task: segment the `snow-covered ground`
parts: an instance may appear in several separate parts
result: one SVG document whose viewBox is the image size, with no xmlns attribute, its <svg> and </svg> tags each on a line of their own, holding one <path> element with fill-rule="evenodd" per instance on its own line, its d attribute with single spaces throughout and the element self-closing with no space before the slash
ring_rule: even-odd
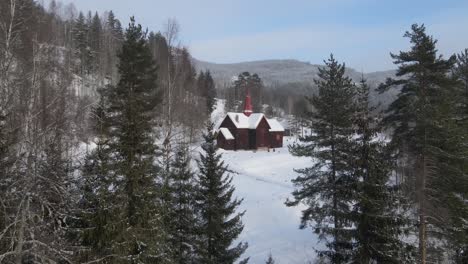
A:
<svg viewBox="0 0 468 264">
<path fill-rule="evenodd" d="M 244 256 L 250 256 L 249 264 L 263 264 L 270 252 L 273 256 L 277 264 L 314 263 L 315 255 L 314 248 L 319 247 L 317 235 L 313 234 L 311 229 L 299 230 L 299 226 L 302 207 L 286 207 L 284 203 L 294 189 L 290 180 L 298 176 L 292 169 L 310 166 L 311 159 L 294 157 L 288 152 L 287 145 L 293 143 L 294 138 L 284 137 L 284 143 L 285 147 L 278 149 L 274 152 L 260 151 L 229 151 L 221 150 L 224 159 L 229 168 L 235 171 L 233 183 L 236 189 L 235 195 L 239 198 L 245 198 L 240 208 L 247 211 L 242 220 L 245 227 L 239 239 L 250 244 Z"/>
</svg>

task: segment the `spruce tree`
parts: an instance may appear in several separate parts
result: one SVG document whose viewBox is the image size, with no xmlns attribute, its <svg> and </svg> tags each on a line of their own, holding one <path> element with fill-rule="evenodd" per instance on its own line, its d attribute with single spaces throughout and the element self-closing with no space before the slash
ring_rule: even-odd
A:
<svg viewBox="0 0 468 264">
<path fill-rule="evenodd" d="M 345 77 L 345 65 L 337 62 L 332 54 L 323 68 L 319 68 L 319 78 L 315 82 L 319 89 L 318 94 L 308 99 L 315 110 L 307 115 L 308 122 L 314 124 L 312 128 L 313 134 L 300 138 L 301 144 L 296 144 L 290 147 L 290 151 L 293 155 L 310 157 L 314 159 L 314 163 L 311 167 L 295 170 L 301 175 L 292 181 L 297 189 L 293 192 L 294 200 L 286 202 L 287 206 L 295 206 L 303 202 L 307 207 L 302 214 L 300 229 L 311 226 L 320 237 L 327 240 L 327 250 L 318 250 L 319 256 L 325 256 L 333 263 L 344 263 L 350 260 L 352 253 L 352 240 L 354 233 L 352 223 L 352 210 L 350 202 L 353 197 L 352 189 L 356 183 L 350 165 L 350 138 L 353 132 L 352 128 L 353 98 L 355 88 L 350 78 Z"/>
<path fill-rule="evenodd" d="M 85 17 L 81 11 L 74 25 L 73 32 L 73 36 L 75 48 L 75 53 L 76 57 L 80 60 L 79 62 L 78 73 L 83 76 L 84 74 L 88 74 L 91 72 L 92 56 L 91 52 L 89 48 L 88 36 L 89 30 L 88 24 L 86 22 Z"/>
<path fill-rule="evenodd" d="M 211 75 L 210 71 L 207 70 L 206 72 L 201 71 L 199 74 L 197 81 L 197 85 L 198 89 L 200 95 L 205 98 L 206 102 L 207 114 L 210 115 L 214 108 L 216 94 L 216 90 L 214 81 Z"/>
<path fill-rule="evenodd" d="M 204 142 L 202 148 L 204 153 L 200 153 L 200 159 L 197 161 L 199 170 L 198 176 L 197 205 L 197 209 L 199 216 L 198 230 L 197 263 L 214 264 L 231 264 L 240 258 L 247 248 L 247 243 L 241 242 L 234 246 L 232 245 L 244 228 L 241 219 L 245 212 L 235 213 L 242 201 L 237 199 L 233 198 L 234 188 L 232 185 L 232 177 L 226 174 L 229 172 L 227 167 L 222 160 L 221 154 L 217 154 L 216 139 L 213 130 L 213 124 L 209 122 L 204 138 Z M 241 263 L 246 263 L 248 259 L 244 259 Z"/>
<path fill-rule="evenodd" d="M 167 196 L 165 200 L 167 211 L 165 217 L 165 225 L 168 231 L 168 242 L 171 249 L 172 259 L 174 263 L 184 264 L 185 263 L 191 263 L 195 257 L 196 239 L 196 229 L 197 217 L 195 209 L 196 181 L 190 167 L 190 159 L 188 145 L 182 144 L 178 147 L 173 162 L 172 160 L 167 190 Z"/>
<path fill-rule="evenodd" d="M 216 94 L 216 89 L 214 81 L 210 72 L 211 71 L 206 71 L 205 78 L 205 93 L 206 103 L 208 114 L 209 116 L 214 109 L 214 106 L 216 102 L 215 100 Z"/>
<path fill-rule="evenodd" d="M 393 169 L 392 161 L 388 155 L 386 143 L 378 137 L 382 130 L 374 113 L 377 107 L 369 105 L 369 87 L 363 77 L 357 88 L 356 97 L 356 107 L 353 122 L 356 130 L 352 145 L 352 151 L 354 158 L 353 167 L 356 185 L 353 189 L 355 193 L 354 197 L 355 203 L 353 211 L 356 230 L 353 263 L 414 263 L 410 258 L 410 252 L 411 248 L 399 240 L 404 231 L 406 223 L 405 217 L 399 212 L 403 212 L 400 207 L 403 200 L 398 196 L 397 187 L 390 182 L 390 176 Z"/>
<path fill-rule="evenodd" d="M 106 91 L 113 88 L 109 85 L 104 89 L 99 89 L 100 99 L 97 106 L 93 109 L 92 114 L 93 127 L 97 137 L 96 147 L 85 158 L 84 163 L 81 169 L 82 174 L 82 178 L 80 186 L 82 197 L 79 202 L 78 221 L 76 224 L 79 231 L 78 239 L 80 246 L 84 249 L 79 252 L 78 262 L 86 262 L 98 259 L 102 259 L 104 263 L 112 260 L 112 243 L 116 235 L 115 230 L 115 223 L 112 219 L 119 209 L 113 202 L 115 177 L 113 169 L 113 160 L 111 150 L 109 146 L 110 140 L 108 131 L 109 125 L 107 120 L 108 112 L 108 107 L 106 104 Z"/>
<path fill-rule="evenodd" d="M 145 33 L 142 29 L 141 25 L 137 25 L 133 17 L 125 34 L 125 39 L 119 56 L 119 71 L 120 79 L 117 85 L 108 91 L 108 116 L 110 141 L 109 145 L 113 158 L 113 168 L 115 175 L 113 179 L 114 192 L 113 201 L 121 209 L 114 216 L 116 222 L 115 229 L 117 235 L 112 244 L 112 252 L 118 256 L 115 263 L 148 263 L 153 262 L 164 263 L 167 259 L 164 238 L 165 231 L 162 226 L 160 216 L 160 200 L 158 196 L 159 190 L 157 183 L 157 175 L 158 169 L 155 165 L 156 151 L 153 128 L 155 119 L 155 110 L 160 101 L 157 84 L 156 65 L 152 58 Z"/>
<path fill-rule="evenodd" d="M 425 264 L 428 260 L 429 233 L 434 235 L 442 233 L 446 221 L 440 212 L 446 206 L 440 202 L 446 201 L 446 183 L 458 178 L 459 170 L 454 168 L 459 151 L 454 148 L 459 138 L 454 125 L 453 110 L 454 81 L 449 75 L 453 67 L 455 60 L 454 56 L 447 60 L 437 54 L 436 41 L 432 37 L 427 35 L 425 26 L 414 24 L 410 31 L 406 32 L 404 36 L 410 39 L 412 45 L 410 51 L 402 51 L 398 54 L 391 54 L 395 64 L 399 66 L 397 73 L 398 79 L 389 79 L 379 87 L 381 91 L 391 88 L 400 90 L 398 97 L 389 107 L 384 122 L 393 130 L 392 145 L 396 158 L 400 158 L 404 155 L 408 155 L 411 161 L 410 168 L 411 173 L 407 176 L 409 181 L 414 183 L 413 189 L 416 195 L 415 199 L 417 203 L 418 217 L 417 221 L 419 245 L 419 263 Z"/>
<path fill-rule="evenodd" d="M 101 50 L 102 29 L 101 20 L 99 16 L 96 12 L 92 19 L 92 21 L 89 28 L 89 45 L 91 50 L 92 64 L 92 68 L 93 70 L 97 69 L 100 65 L 100 60 L 99 62 Z"/>
</svg>

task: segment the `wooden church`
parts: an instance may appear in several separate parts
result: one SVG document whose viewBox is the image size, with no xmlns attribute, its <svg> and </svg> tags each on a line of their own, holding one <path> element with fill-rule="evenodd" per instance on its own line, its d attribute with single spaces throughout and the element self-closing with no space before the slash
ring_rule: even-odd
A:
<svg viewBox="0 0 468 264">
<path fill-rule="evenodd" d="M 228 150 L 249 150 L 263 148 L 279 148 L 283 146 L 284 127 L 275 119 L 267 119 L 263 113 L 253 113 L 250 95 L 248 89 L 247 89 L 243 113 L 228 112 L 226 116 L 217 126 L 217 143 L 218 147 Z"/>
</svg>

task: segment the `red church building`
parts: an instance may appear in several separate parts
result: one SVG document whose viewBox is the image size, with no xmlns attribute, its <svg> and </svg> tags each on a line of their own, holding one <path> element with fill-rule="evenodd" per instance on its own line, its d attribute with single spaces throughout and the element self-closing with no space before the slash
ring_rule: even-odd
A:
<svg viewBox="0 0 468 264">
<path fill-rule="evenodd" d="M 225 118 L 217 125 L 217 143 L 218 147 L 228 150 L 249 150 L 261 148 L 279 148 L 283 146 L 284 129 L 276 119 L 267 119 L 265 115 L 261 113 L 253 113 L 249 91 L 247 89 L 247 93 L 243 113 L 228 112 Z"/>
</svg>

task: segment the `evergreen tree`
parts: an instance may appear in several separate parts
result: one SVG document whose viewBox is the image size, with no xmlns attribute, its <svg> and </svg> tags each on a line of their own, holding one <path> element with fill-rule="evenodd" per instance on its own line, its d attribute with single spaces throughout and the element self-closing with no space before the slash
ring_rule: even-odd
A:
<svg viewBox="0 0 468 264">
<path fill-rule="evenodd" d="M 201 96 L 203 96 L 205 92 L 205 84 L 206 82 L 205 73 L 204 71 L 200 71 L 199 76 L 198 74 L 197 85 L 198 91 Z"/>
<path fill-rule="evenodd" d="M 237 112 L 242 111 L 242 103 L 244 99 L 247 89 L 249 90 L 252 99 L 253 109 L 254 112 L 262 112 L 263 96 L 263 83 L 260 77 L 255 73 L 251 75 L 250 72 L 243 72 L 238 75 L 236 80 L 234 82 L 234 86 L 230 90 L 231 95 L 230 95 L 232 102 L 227 102 L 231 105 L 235 105 L 233 111 Z"/>
<path fill-rule="evenodd" d="M 109 112 L 108 116 L 110 141 L 109 146 L 113 156 L 112 166 L 115 174 L 113 181 L 114 191 L 112 200 L 120 210 L 114 216 L 116 225 L 114 230 L 117 234 L 112 244 L 112 253 L 117 255 L 116 262 L 133 263 L 144 263 L 153 262 L 164 263 L 167 259 L 164 238 L 165 231 L 162 227 L 160 216 L 160 200 L 157 196 L 159 192 L 156 179 L 158 169 L 155 165 L 156 151 L 153 132 L 155 109 L 160 101 L 157 86 L 156 66 L 152 58 L 145 34 L 140 25 L 136 25 L 133 16 L 126 32 L 122 49 L 119 55 L 119 73 L 121 77 L 116 87 L 109 88 L 108 95 Z"/>
<path fill-rule="evenodd" d="M 258 74 L 255 73 L 250 77 L 249 81 L 249 85 L 251 93 L 252 100 L 253 106 L 253 111 L 256 112 L 263 112 L 263 83 L 261 79 Z"/>
<path fill-rule="evenodd" d="M 307 207 L 302 214 L 300 229 L 312 225 L 316 233 L 327 240 L 327 250 L 318 251 L 319 256 L 326 256 L 334 263 L 346 263 L 352 255 L 352 239 L 354 235 L 351 218 L 352 210 L 350 202 L 353 197 L 352 189 L 356 183 L 350 167 L 350 138 L 352 134 L 352 119 L 354 86 L 350 78 L 345 77 L 345 65 L 337 62 L 331 54 L 324 68 L 319 68 L 319 79 L 315 81 L 319 89 L 318 94 L 308 99 L 316 111 L 308 113 L 307 120 L 314 123 L 312 135 L 300 138 L 302 144 L 291 145 L 290 152 L 296 156 L 305 156 L 315 158 L 313 167 L 295 170 L 301 175 L 292 181 L 297 188 L 293 193 L 294 200 L 286 202 L 288 206 L 295 206 L 301 203 L 305 203 Z"/>
<path fill-rule="evenodd" d="M 198 163 L 199 172 L 198 177 L 197 206 L 200 221 L 198 230 L 199 238 L 199 243 L 197 247 L 198 262 L 209 264 L 231 264 L 241 257 L 248 245 L 242 242 L 232 247 L 232 243 L 236 240 L 243 229 L 243 225 L 241 219 L 245 212 L 239 213 L 235 213 L 242 200 L 232 198 L 235 189 L 232 185 L 232 177 L 227 175 L 228 169 L 222 160 L 220 154 L 217 154 L 216 139 L 213 133 L 213 124 L 209 122 L 206 133 L 203 135 L 205 141 L 202 146 L 204 154 L 200 153 L 200 159 Z M 248 259 L 244 259 L 242 263 L 246 263 Z"/>
<path fill-rule="evenodd" d="M 99 60 L 100 56 L 99 55 L 101 51 L 101 47 L 102 29 L 101 20 L 99 16 L 96 12 L 92 19 L 89 29 L 89 45 L 92 53 L 93 69 L 97 69 L 99 66 Z"/>
<path fill-rule="evenodd" d="M 198 77 L 197 84 L 199 91 L 200 95 L 205 98 L 206 102 L 207 113 L 209 116 L 214 109 L 214 108 L 216 93 L 216 89 L 214 81 L 209 70 L 205 72 L 201 71 Z"/>
<path fill-rule="evenodd" d="M 465 124 L 468 123 L 465 119 L 468 119 L 468 49 L 465 49 L 464 51 L 457 55 L 457 59 L 455 71 L 455 75 L 461 83 L 460 87 L 461 111 L 461 119 Z"/>
<path fill-rule="evenodd" d="M 82 169 L 82 183 L 80 188 L 83 195 L 79 203 L 78 221 L 79 239 L 80 246 L 84 248 L 78 257 L 78 262 L 85 262 L 97 259 L 110 260 L 112 255 L 112 242 L 116 235 L 115 231 L 115 222 L 111 219 L 119 210 L 112 201 L 114 193 L 114 180 L 112 152 L 110 153 L 108 131 L 109 125 L 106 119 L 108 109 L 105 102 L 106 98 L 105 92 L 113 87 L 99 90 L 100 98 L 98 105 L 93 111 L 93 123 L 94 129 L 97 134 L 96 148 L 86 156 Z"/>
<path fill-rule="evenodd" d="M 196 194 L 196 184 L 193 173 L 190 168 L 190 161 L 188 149 L 187 145 L 181 145 L 178 149 L 175 157 L 171 165 L 171 169 L 167 188 L 168 194 L 168 199 L 166 200 L 168 209 L 165 222 L 168 229 L 169 241 L 169 246 L 172 250 L 173 260 L 175 264 L 192 263 L 194 256 L 194 249 L 196 246 L 196 222 L 195 202 L 194 198 Z"/>
<path fill-rule="evenodd" d="M 468 227 L 466 224 L 468 221 L 468 204 L 464 200 L 468 195 L 468 160 L 465 158 L 461 158 L 459 165 L 461 173 L 456 174 L 457 177 L 453 180 L 451 185 L 446 190 L 449 201 L 447 202 L 451 215 L 450 221 L 447 229 L 451 246 L 454 252 L 453 262 L 457 263 L 468 263 Z M 458 148 L 459 157 L 465 157 L 468 152 L 468 138 L 465 136 L 468 129 L 468 49 L 465 49 L 462 53 L 458 54 L 455 71 L 455 76 L 459 82 L 458 88 L 456 94 L 457 109 L 456 117 L 459 136 L 457 142 L 453 142 Z"/>
<path fill-rule="evenodd" d="M 107 19 L 107 22 L 106 22 L 109 29 L 115 29 L 116 25 L 116 19 L 114 14 L 112 10 L 110 11 L 109 11 Z"/>
<path fill-rule="evenodd" d="M 379 139 L 380 127 L 376 118 L 372 113 L 377 108 L 369 105 L 369 87 L 363 78 L 356 91 L 356 110 L 353 120 L 356 130 L 353 142 L 352 152 L 355 159 L 353 163 L 356 186 L 352 189 L 355 191 L 354 220 L 356 228 L 354 263 L 413 263 L 408 254 L 411 248 L 406 246 L 400 241 L 400 236 L 404 233 L 405 217 L 401 215 L 400 200 L 396 191 L 397 186 L 390 185 L 390 177 L 393 167 L 391 160 L 386 151 L 386 143 Z"/>
<path fill-rule="evenodd" d="M 408 155 L 411 161 L 410 168 L 409 181 L 414 183 L 413 191 L 415 192 L 418 212 L 419 263 L 425 264 L 428 260 L 428 231 L 435 236 L 437 231 L 440 235 L 446 221 L 441 213 L 447 205 L 439 202 L 447 202 L 446 183 L 458 178 L 459 170 L 454 168 L 455 164 L 459 162 L 456 157 L 459 157 L 456 148 L 459 138 L 453 118 L 453 110 L 454 80 L 447 74 L 452 70 L 455 60 L 454 56 L 447 60 L 437 55 L 436 40 L 426 34 L 425 26 L 414 24 L 411 30 L 404 35 L 411 40 L 412 48 L 408 51 L 390 55 L 399 67 L 397 73 L 398 80 L 390 79 L 380 86 L 381 91 L 390 88 L 401 89 L 397 98 L 389 107 L 384 122 L 393 129 L 392 144 L 397 158 Z M 438 226 L 438 230 L 431 228 Z"/>
<path fill-rule="evenodd" d="M 85 17 L 81 11 L 75 23 L 73 31 L 73 37 L 75 44 L 75 54 L 80 60 L 78 70 L 80 75 L 88 74 L 91 72 L 92 56 L 89 46 L 88 37 L 89 28 L 86 22 Z"/>
</svg>

